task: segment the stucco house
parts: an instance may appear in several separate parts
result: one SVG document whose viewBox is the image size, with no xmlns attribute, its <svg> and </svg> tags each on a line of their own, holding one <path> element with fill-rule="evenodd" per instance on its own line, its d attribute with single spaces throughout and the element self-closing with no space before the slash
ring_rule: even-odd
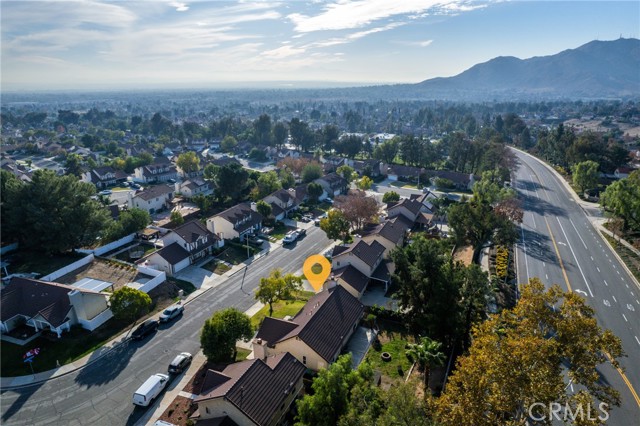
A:
<svg viewBox="0 0 640 426">
<path fill-rule="evenodd" d="M 424 205 L 417 200 L 403 198 L 395 204 L 387 208 L 387 217 L 392 218 L 402 215 L 412 223 L 416 221 Z"/>
<path fill-rule="evenodd" d="M 402 246 L 404 239 L 409 228 L 406 223 L 397 217 L 395 217 L 378 224 L 368 224 L 359 231 L 359 237 L 356 237 L 370 244 L 374 241 L 377 241 L 385 247 L 383 257 L 388 258 L 391 250 L 398 246 Z"/>
<path fill-rule="evenodd" d="M 91 170 L 87 172 L 82 173 L 81 177 L 81 181 L 94 184 L 98 189 L 102 189 L 127 181 L 127 174 L 121 170 L 117 170 L 110 166 L 103 166 Z"/>
<path fill-rule="evenodd" d="M 323 187 L 324 192 L 320 198 L 321 200 L 327 197 L 334 197 L 342 194 L 346 192 L 348 188 L 348 181 L 336 173 L 330 173 L 313 181 L 319 184 Z"/>
<path fill-rule="evenodd" d="M 213 194 L 213 187 L 211 182 L 201 179 L 196 178 L 175 183 L 175 189 L 176 193 L 180 193 L 184 197 L 188 199 L 192 198 L 197 195 L 209 195 Z"/>
<path fill-rule="evenodd" d="M 152 183 L 167 182 L 172 179 L 176 180 L 178 176 L 177 169 L 167 158 L 161 157 L 155 159 L 154 163 L 149 165 L 139 167 L 134 170 L 134 180 L 145 183 Z"/>
<path fill-rule="evenodd" d="M 367 276 L 372 276 L 377 267 L 381 264 L 385 251 L 385 246 L 374 240 L 369 243 L 363 240 L 355 242 L 338 252 L 334 249 L 332 260 L 332 269 L 339 269 L 348 265 L 352 266 Z"/>
<path fill-rule="evenodd" d="M 271 356 L 248 360 L 228 365 L 223 371 L 207 370 L 202 387 L 203 391 L 193 401 L 199 406 L 191 418 L 197 420 L 197 424 L 232 424 L 223 422 L 230 420 L 234 424 L 242 426 L 269 426 L 281 424 L 285 416 L 289 411 L 293 402 L 303 389 L 303 377 L 306 369 L 304 365 L 289 353 L 285 352 Z M 220 423 L 208 423 L 217 421 Z"/>
<path fill-rule="evenodd" d="M 0 330 L 4 333 L 9 332 L 21 324 L 33 327 L 36 331 L 49 330 L 56 333 L 59 338 L 64 331 L 69 331 L 72 326 L 78 324 L 91 332 L 112 317 L 108 302 L 108 294 L 57 283 L 18 277 L 14 277 L 8 286 L 1 291 L 0 314 Z"/>
<path fill-rule="evenodd" d="M 336 360 L 356 328 L 364 312 L 364 306 L 349 291 L 338 285 L 331 288 L 323 290 L 312 297 L 295 317 L 289 320 L 266 317 L 252 342 L 252 346 L 255 358 L 262 359 L 271 355 L 289 352 L 308 369 L 315 371 L 325 368 Z"/>
<path fill-rule="evenodd" d="M 222 212 L 207 219 L 207 229 L 218 236 L 221 239 L 225 239 L 242 238 L 246 235 L 258 230 L 262 227 L 263 216 L 257 212 L 255 203 L 240 203 Z"/>
<path fill-rule="evenodd" d="M 281 220 L 285 218 L 288 213 L 298 208 L 300 203 L 297 198 L 295 189 L 281 189 L 274 192 L 263 199 L 266 203 L 270 204 L 272 208 L 272 214 L 276 220 Z"/>
<path fill-rule="evenodd" d="M 166 184 L 154 186 L 149 187 L 142 191 L 135 193 L 129 191 L 129 206 L 141 209 L 153 214 L 166 208 L 170 208 L 170 202 L 174 196 L 174 187 Z"/>
</svg>

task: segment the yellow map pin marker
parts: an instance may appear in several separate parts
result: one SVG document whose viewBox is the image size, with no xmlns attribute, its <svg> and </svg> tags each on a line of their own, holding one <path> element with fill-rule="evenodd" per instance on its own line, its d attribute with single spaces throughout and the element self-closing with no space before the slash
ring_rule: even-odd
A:
<svg viewBox="0 0 640 426">
<path fill-rule="evenodd" d="M 331 265 L 328 260 L 324 256 L 316 254 L 311 256 L 306 259 L 303 265 L 303 273 L 316 292 L 320 290 L 325 281 L 329 276 L 331 272 Z M 314 265 L 320 265 L 320 272 L 314 272 Z"/>
</svg>

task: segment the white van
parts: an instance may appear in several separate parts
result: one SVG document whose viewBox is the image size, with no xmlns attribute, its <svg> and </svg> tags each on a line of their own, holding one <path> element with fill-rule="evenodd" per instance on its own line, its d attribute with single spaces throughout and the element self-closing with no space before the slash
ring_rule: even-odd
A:
<svg viewBox="0 0 640 426">
<path fill-rule="evenodd" d="M 151 376 L 143 383 L 133 395 L 133 404 L 147 407 L 153 399 L 158 396 L 168 383 L 169 379 L 168 375 L 158 373 Z"/>
</svg>

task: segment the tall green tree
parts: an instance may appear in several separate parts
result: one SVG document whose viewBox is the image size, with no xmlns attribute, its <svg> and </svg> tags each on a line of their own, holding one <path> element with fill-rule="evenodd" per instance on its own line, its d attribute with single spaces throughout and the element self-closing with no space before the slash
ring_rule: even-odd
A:
<svg viewBox="0 0 640 426">
<path fill-rule="evenodd" d="M 270 172 L 261 173 L 257 181 L 257 189 L 256 200 L 261 199 L 274 192 L 281 188 L 281 184 L 277 174 L 275 171 L 268 171 Z"/>
<path fill-rule="evenodd" d="M 367 176 L 363 176 L 362 178 L 357 181 L 356 185 L 360 190 L 365 191 L 370 189 L 373 184 L 373 180 L 369 177 Z"/>
<path fill-rule="evenodd" d="M 236 138 L 230 135 L 226 135 L 223 139 L 220 144 L 220 149 L 224 152 L 232 152 L 238 144 Z"/>
<path fill-rule="evenodd" d="M 176 161 L 177 166 L 185 173 L 190 173 L 197 172 L 200 167 L 200 160 L 196 153 L 192 151 L 188 151 L 179 155 Z"/>
<path fill-rule="evenodd" d="M 382 203 L 394 203 L 399 201 L 400 200 L 400 196 L 397 192 L 393 191 L 389 191 L 384 193 L 382 201 L 384 202 Z"/>
<path fill-rule="evenodd" d="M 273 304 L 281 300 L 289 300 L 293 298 L 295 291 L 301 289 L 302 281 L 300 277 L 290 273 L 283 275 L 281 268 L 272 269 L 269 276 L 261 278 L 259 286 L 255 294 L 255 299 L 269 306 L 269 316 L 273 315 Z"/>
<path fill-rule="evenodd" d="M 216 193 L 220 198 L 228 197 L 235 201 L 239 199 L 244 190 L 246 189 L 248 184 L 249 174 L 239 163 L 231 163 L 221 167 L 218 172 L 215 179 L 216 187 Z"/>
<path fill-rule="evenodd" d="M 623 227 L 625 230 L 629 229 L 640 230 L 640 171 L 636 170 L 626 178 L 617 181 L 609 185 L 601 195 L 600 202 L 604 207 L 608 211 L 619 217 L 623 220 Z"/>
<path fill-rule="evenodd" d="M 301 173 L 301 178 L 303 183 L 308 183 L 323 176 L 323 171 L 321 165 L 315 162 L 313 162 L 304 166 Z"/>
<path fill-rule="evenodd" d="M 344 178 L 349 183 L 351 183 L 355 177 L 357 177 L 355 170 L 351 167 L 347 165 L 342 165 L 336 169 L 336 173 Z"/>
<path fill-rule="evenodd" d="M 294 187 L 296 182 L 295 183 L 295 178 L 290 170 L 282 169 L 279 173 L 280 185 L 281 183 L 282 188 L 287 189 Z"/>
<path fill-rule="evenodd" d="M 315 204 L 317 203 L 319 198 L 323 193 L 324 189 L 323 188 L 319 183 L 312 182 L 307 185 L 307 195 L 309 200 L 311 204 Z"/>
<path fill-rule="evenodd" d="M 253 328 L 249 317 L 235 308 L 227 308 L 223 310 L 215 312 L 212 317 L 206 320 L 201 331 L 200 340 L 202 349 L 204 354 L 210 362 L 226 362 L 235 359 L 237 353 L 236 342 L 241 339 L 248 341 L 253 335 Z"/>
<path fill-rule="evenodd" d="M 110 304 L 110 308 L 113 313 L 114 317 L 118 320 L 128 323 L 132 322 L 148 312 L 152 304 L 151 299 L 148 294 L 133 288 L 125 286 L 113 292 L 109 300 Z"/>
<path fill-rule="evenodd" d="M 397 155 L 399 151 L 399 141 L 395 138 L 384 142 L 376 146 L 373 151 L 373 157 L 376 159 L 388 164 L 392 164 Z"/>
<path fill-rule="evenodd" d="M 8 191 L 3 207 L 3 216 L 6 215 L 6 225 L 20 242 L 21 246 L 50 254 L 61 253 L 95 243 L 111 220 L 108 211 L 98 202 L 91 198 L 96 192 L 93 184 L 78 181 L 74 176 L 58 176 L 51 170 L 37 170 L 32 177 L 32 182 L 21 186 L 15 186 L 15 190 Z"/>
<path fill-rule="evenodd" d="M 333 209 L 328 212 L 327 217 L 321 219 L 320 224 L 320 228 L 326 233 L 328 238 L 335 240 L 339 240 L 346 241 L 349 237 L 350 226 L 349 222 L 341 211 L 336 209 Z"/>
<path fill-rule="evenodd" d="M 585 192 L 586 190 L 595 188 L 597 184 L 599 175 L 598 171 L 599 165 L 596 161 L 587 160 L 576 164 L 572 167 L 572 174 L 573 183 L 580 188 L 581 194 Z"/>
<path fill-rule="evenodd" d="M 65 161 L 65 166 L 66 174 L 75 176 L 80 177 L 83 171 L 82 158 L 77 154 L 69 154 Z"/>
<path fill-rule="evenodd" d="M 257 212 L 261 214 L 265 219 L 270 217 L 272 213 L 272 206 L 268 203 L 263 200 L 259 200 L 258 202 L 257 200 L 256 206 Z"/>
</svg>

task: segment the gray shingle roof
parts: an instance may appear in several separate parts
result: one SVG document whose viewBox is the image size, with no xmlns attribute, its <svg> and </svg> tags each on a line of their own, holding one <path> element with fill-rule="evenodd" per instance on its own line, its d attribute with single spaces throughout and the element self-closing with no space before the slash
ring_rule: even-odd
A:
<svg viewBox="0 0 640 426">
<path fill-rule="evenodd" d="M 151 200 L 158 197 L 173 193 L 174 189 L 171 185 L 162 184 L 161 185 L 151 186 L 140 192 L 133 197 L 138 197 L 146 201 Z"/>
<path fill-rule="evenodd" d="M 234 225 L 235 230 L 240 233 L 249 228 L 263 221 L 263 218 L 261 214 L 251 209 L 250 203 L 240 203 L 216 215 L 217 216 L 223 218 Z M 238 223 L 246 219 L 248 219 L 243 223 Z"/>
<path fill-rule="evenodd" d="M 201 237 L 218 238 L 197 220 L 192 220 L 181 225 L 173 229 L 173 232 L 180 236 L 185 242 L 190 243 L 194 243 Z"/>
<path fill-rule="evenodd" d="M 356 243 L 352 244 L 347 250 L 340 254 L 341 255 L 349 253 L 353 254 L 364 262 L 371 267 L 377 262 L 379 258 L 383 255 L 385 248 L 382 244 L 377 241 L 373 241 L 369 244 L 363 240 L 361 240 Z"/>
<path fill-rule="evenodd" d="M 168 262 L 169 264 L 174 265 L 185 259 L 189 257 L 189 252 L 182 247 L 176 242 L 175 242 L 163 248 L 156 253 Z"/>
<path fill-rule="evenodd" d="M 304 374 L 306 367 L 289 353 L 285 352 L 268 358 L 264 361 L 260 359 L 249 360 L 229 365 L 221 373 L 213 370 L 208 370 L 203 387 L 204 392 L 194 400 L 196 402 L 217 398 L 224 398 L 235 406 L 258 425 L 266 425 L 270 423 L 292 391 Z"/>
<path fill-rule="evenodd" d="M 369 281 L 369 277 L 365 275 L 349 264 L 348 266 L 334 270 L 332 275 L 337 279 L 339 278 L 356 290 L 356 291 L 361 292 L 365 289 Z"/>
</svg>

